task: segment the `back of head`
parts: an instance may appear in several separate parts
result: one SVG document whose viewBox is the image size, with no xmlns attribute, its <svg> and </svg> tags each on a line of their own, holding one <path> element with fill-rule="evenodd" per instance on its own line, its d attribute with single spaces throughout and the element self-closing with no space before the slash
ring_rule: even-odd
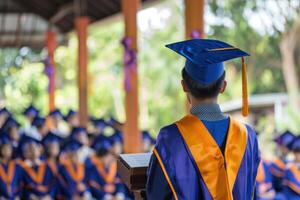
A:
<svg viewBox="0 0 300 200">
<path fill-rule="evenodd" d="M 188 74 L 184 68 L 182 71 L 182 76 L 183 80 L 188 88 L 193 97 L 197 99 L 201 99 L 214 98 L 218 96 L 220 92 L 222 85 L 225 79 L 225 71 L 221 77 L 212 83 L 208 85 L 203 85 L 196 81 L 189 75 Z"/>
</svg>

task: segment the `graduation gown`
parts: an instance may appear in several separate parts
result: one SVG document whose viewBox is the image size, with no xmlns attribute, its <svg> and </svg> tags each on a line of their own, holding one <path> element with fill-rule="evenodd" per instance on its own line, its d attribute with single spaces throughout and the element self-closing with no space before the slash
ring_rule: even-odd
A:
<svg viewBox="0 0 300 200">
<path fill-rule="evenodd" d="M 253 199 L 257 169 L 260 160 L 258 146 L 255 132 L 248 126 L 242 124 L 231 118 L 230 119 L 226 144 L 223 152 L 200 120 L 196 116 L 188 115 L 181 120 L 164 128 L 160 131 L 154 151 L 153 161 L 158 163 L 161 169 L 161 176 L 168 182 L 168 186 L 161 187 L 160 191 L 153 191 L 152 187 L 158 188 L 156 181 L 151 180 L 151 168 L 150 166 L 149 177 L 147 184 L 147 198 L 151 200 L 154 199 L 175 199 L 184 200 L 188 199 L 219 200 L 248 200 Z M 155 193 L 164 192 L 165 189 L 169 192 L 162 196 L 160 195 L 156 196 Z"/>
<path fill-rule="evenodd" d="M 12 200 L 19 195 L 21 188 L 22 170 L 18 164 L 14 161 L 10 161 L 7 165 L 1 164 L 0 165 L 0 198 L 4 198 L 10 200 Z"/>
<path fill-rule="evenodd" d="M 95 156 L 92 156 L 86 161 L 90 164 L 87 164 L 88 184 L 93 197 L 97 199 L 101 199 L 107 194 L 115 195 L 117 193 L 122 193 L 126 196 L 126 190 L 124 186 L 119 180 L 119 179 L 117 175 L 117 167 L 116 162 L 113 162 L 109 167 L 105 167 L 100 159 Z M 110 185 L 112 190 L 110 191 L 105 191 L 104 187 L 108 185 Z"/>
<path fill-rule="evenodd" d="M 276 192 L 282 192 L 283 188 L 283 180 L 286 166 L 287 162 L 286 161 L 279 158 L 274 158 L 276 159 L 273 159 L 270 165 L 270 171 L 272 175 L 274 190 L 275 188 Z"/>
<path fill-rule="evenodd" d="M 275 198 L 273 197 L 268 198 L 265 196 L 273 192 L 273 195 L 275 195 L 275 191 L 273 187 L 272 180 L 272 176 L 270 172 L 270 164 L 266 162 L 263 160 L 262 159 L 259 165 L 257 175 L 256 182 L 257 200 L 272 200 Z"/>
<path fill-rule="evenodd" d="M 80 162 L 76 163 L 72 163 L 68 160 L 63 162 L 59 168 L 59 175 L 58 173 L 60 190 L 59 192 L 60 198 L 64 199 L 64 200 L 68 199 L 72 200 L 74 196 L 83 196 L 86 192 L 90 192 L 87 186 L 87 177 L 85 171 L 85 166 L 84 164 Z"/>
<path fill-rule="evenodd" d="M 300 171 L 299 167 L 297 167 L 295 163 L 288 163 L 287 166 L 285 173 L 284 182 L 283 180 L 284 188 L 284 194 L 287 200 L 299 200 L 300 198 Z"/>
<path fill-rule="evenodd" d="M 22 163 L 23 173 L 24 171 L 23 180 L 24 186 L 23 199 L 30 199 L 30 196 L 35 196 L 39 198 L 46 197 L 44 196 L 50 195 L 54 200 L 55 194 L 55 177 L 51 169 L 45 161 L 41 161 L 40 165 L 31 166 L 25 162 Z"/>
</svg>

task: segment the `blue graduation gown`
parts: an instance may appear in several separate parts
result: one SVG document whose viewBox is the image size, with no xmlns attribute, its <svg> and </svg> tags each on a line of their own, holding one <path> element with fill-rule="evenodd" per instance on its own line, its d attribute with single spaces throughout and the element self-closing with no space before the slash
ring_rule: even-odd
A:
<svg viewBox="0 0 300 200">
<path fill-rule="evenodd" d="M 71 161 L 67 161 L 63 163 L 62 163 L 59 168 L 59 172 L 58 176 L 60 189 L 59 192 L 60 197 L 65 200 L 67 199 L 72 200 L 74 196 L 83 196 L 86 192 L 90 192 L 87 186 L 87 175 L 85 171 L 85 166 L 83 163 L 79 163 L 79 162 L 75 164 L 70 162 Z"/>
<path fill-rule="evenodd" d="M 33 166 L 29 166 L 26 162 L 23 162 L 22 166 L 24 174 L 23 177 L 24 190 L 23 195 L 23 199 L 30 199 L 31 194 L 33 196 L 39 197 L 41 198 L 46 196 L 49 195 L 53 198 L 55 197 L 55 183 L 56 185 L 55 177 L 50 168 L 45 161 L 41 161 L 40 165 Z"/>
<path fill-rule="evenodd" d="M 283 179 L 287 162 L 288 161 L 283 160 L 279 158 L 274 158 L 270 165 L 270 171 L 272 175 L 273 184 L 274 188 L 278 194 L 279 193 L 282 192 L 283 188 Z"/>
<path fill-rule="evenodd" d="M 283 183 L 284 183 L 284 194 L 288 200 L 299 200 L 300 198 L 300 169 L 293 163 L 288 163 L 286 168 L 285 175 Z"/>
<path fill-rule="evenodd" d="M 126 197 L 126 189 L 124 185 L 120 182 L 117 173 L 116 163 L 110 164 L 112 165 L 108 167 L 104 167 L 100 159 L 94 156 L 93 156 L 86 160 L 86 171 L 88 178 L 88 183 L 92 196 L 97 199 L 102 199 L 106 194 L 110 194 L 114 195 L 118 193 L 123 193 Z M 112 184 L 115 188 L 115 190 L 113 191 L 108 192 L 104 191 L 104 187 L 108 184 Z"/>
<path fill-rule="evenodd" d="M 231 118 L 228 132 L 226 144 L 223 152 L 221 152 L 220 148 L 211 135 L 205 129 L 203 123 L 195 116 L 189 115 L 176 123 L 165 127 L 160 131 L 149 168 L 147 186 L 147 198 L 151 200 L 170 199 L 203 199 L 208 200 L 213 199 L 230 199 L 230 198 L 242 200 L 252 199 L 254 194 L 255 179 L 260 158 L 259 157 L 258 145 L 255 132 L 248 126 L 238 123 L 233 123 Z M 196 129 L 201 125 L 202 129 L 195 132 L 189 127 Z M 238 130 L 243 128 L 243 134 Z M 226 156 L 225 162 L 222 153 Z M 188 132 L 194 133 L 190 136 Z M 160 185 L 166 182 L 169 184 Z M 157 170 L 158 166 L 160 166 L 160 170 Z M 209 140 L 209 144 L 205 143 Z"/>
<path fill-rule="evenodd" d="M 3 198 L 10 200 L 12 200 L 19 195 L 21 189 L 22 171 L 21 167 L 14 161 L 10 161 L 10 163 L 6 165 L 2 164 L 0 164 L 0 197 Z"/>
<path fill-rule="evenodd" d="M 257 176 L 256 180 L 256 184 L 257 200 L 273 200 L 274 198 L 275 197 L 269 198 L 264 197 L 269 193 L 274 193 L 275 196 L 275 191 L 273 187 L 272 178 L 272 176 L 270 172 L 270 163 L 268 163 L 263 160 L 261 160 L 260 164 L 259 164 Z"/>
</svg>

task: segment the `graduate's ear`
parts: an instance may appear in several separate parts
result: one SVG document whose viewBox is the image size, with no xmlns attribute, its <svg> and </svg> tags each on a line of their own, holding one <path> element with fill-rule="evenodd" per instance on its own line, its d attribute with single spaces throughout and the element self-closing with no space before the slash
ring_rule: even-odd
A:
<svg viewBox="0 0 300 200">
<path fill-rule="evenodd" d="M 224 92 L 226 89 L 227 85 L 227 81 L 225 79 L 222 84 L 220 89 L 220 93 L 224 93 Z"/>
<path fill-rule="evenodd" d="M 185 81 L 183 80 L 181 80 L 181 84 L 183 89 L 183 91 L 187 93 L 187 92 L 191 92 L 190 91 Z"/>
</svg>

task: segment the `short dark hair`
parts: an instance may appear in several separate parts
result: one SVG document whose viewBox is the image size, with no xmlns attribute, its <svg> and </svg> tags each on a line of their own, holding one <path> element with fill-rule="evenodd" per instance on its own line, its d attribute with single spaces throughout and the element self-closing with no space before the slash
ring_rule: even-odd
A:
<svg viewBox="0 0 300 200">
<path fill-rule="evenodd" d="M 219 93 L 223 82 L 225 78 L 225 71 L 219 79 L 209 85 L 204 85 L 200 84 L 194 80 L 192 78 L 186 71 L 183 67 L 182 73 L 182 77 L 188 88 L 193 96 L 198 99 L 203 99 L 217 97 Z"/>
</svg>

